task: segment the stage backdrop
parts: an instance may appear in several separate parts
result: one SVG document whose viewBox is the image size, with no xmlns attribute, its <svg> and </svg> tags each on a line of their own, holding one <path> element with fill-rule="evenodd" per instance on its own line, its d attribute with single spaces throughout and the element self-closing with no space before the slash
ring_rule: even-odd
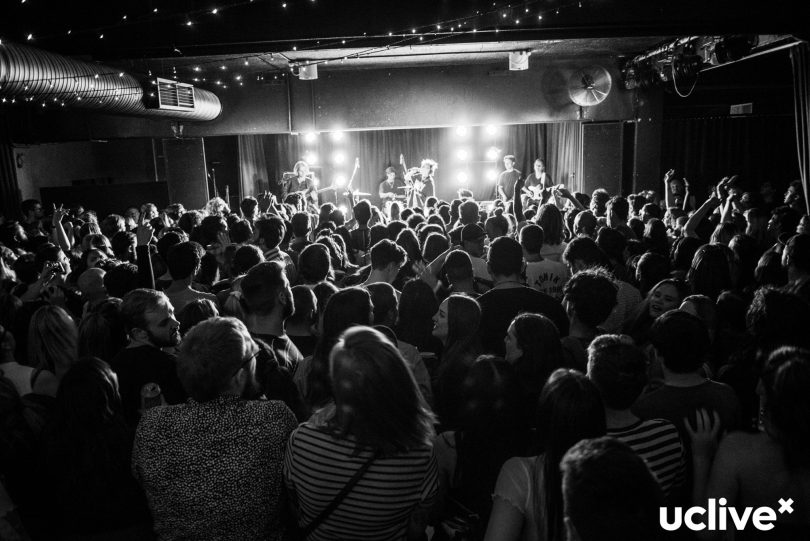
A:
<svg viewBox="0 0 810 541">
<path fill-rule="evenodd" d="M 581 126 L 579 122 L 567 122 L 486 127 L 411 129 L 289 135 L 239 135 L 240 169 L 243 195 L 254 195 L 265 190 L 277 191 L 283 172 L 291 170 L 297 160 L 307 161 L 324 187 L 341 178 L 349 180 L 356 158 L 360 159 L 360 169 L 353 184 L 356 189 L 373 194 L 372 201 L 376 202 L 377 184 L 385 177 L 384 170 L 389 166 L 399 167 L 399 155 L 403 154 L 408 167 L 418 167 L 422 158 L 433 158 L 439 165 L 436 174 L 436 193 L 441 199 L 452 199 L 460 188 L 471 188 L 478 199 L 490 199 L 494 191 L 494 177 L 504 169 L 502 159 L 505 154 L 515 154 L 518 168 L 526 175 L 532 172 L 533 161 L 538 157 L 546 158 L 547 169 L 556 180 L 576 190 L 580 190 Z M 570 186 L 568 181 L 570 173 L 575 173 L 575 184 Z"/>
</svg>

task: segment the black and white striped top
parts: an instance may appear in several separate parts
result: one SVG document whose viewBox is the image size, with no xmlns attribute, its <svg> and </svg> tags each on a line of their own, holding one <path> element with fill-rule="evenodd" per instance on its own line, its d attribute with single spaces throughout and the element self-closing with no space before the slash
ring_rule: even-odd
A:
<svg viewBox="0 0 810 541">
<path fill-rule="evenodd" d="M 680 486 L 684 482 L 685 468 L 685 456 L 684 449 L 675 425 L 665 419 L 651 419 L 653 420 L 638 421 L 628 426 L 619 428 L 608 428 L 607 434 L 620 440 L 632 448 L 637 454 L 643 458 L 658 481 L 665 495 L 669 494 L 673 488 Z"/>
<path fill-rule="evenodd" d="M 405 539 L 410 516 L 417 507 L 430 507 L 437 490 L 437 467 L 432 447 L 426 447 L 399 454 L 377 458 L 352 490 L 326 520 L 308 537 L 308 541 L 333 540 L 394 540 Z M 304 423 L 294 431 L 287 445 L 284 466 L 284 479 L 299 508 L 299 524 L 303 527 L 313 521 L 325 507 L 329 505 L 343 487 L 373 454 L 373 449 L 363 448 L 357 453 L 354 438 L 340 439 L 310 423 Z"/>
</svg>

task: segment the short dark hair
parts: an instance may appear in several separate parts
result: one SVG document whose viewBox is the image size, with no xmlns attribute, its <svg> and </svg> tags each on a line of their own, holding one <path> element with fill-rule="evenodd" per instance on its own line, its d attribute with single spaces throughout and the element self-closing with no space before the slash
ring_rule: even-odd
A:
<svg viewBox="0 0 810 541">
<path fill-rule="evenodd" d="M 607 203 L 606 208 L 610 211 L 614 213 L 618 218 L 624 221 L 627 221 L 629 214 L 629 203 L 626 198 L 617 195 L 611 198 Z"/>
<path fill-rule="evenodd" d="M 699 318 L 680 309 L 665 312 L 655 320 L 650 330 L 650 341 L 663 359 L 664 366 L 670 371 L 681 374 L 693 372 L 699 369 L 703 363 L 705 355 L 709 349 L 710 341 L 708 330 L 705 322 Z"/>
<path fill-rule="evenodd" d="M 617 303 L 618 287 L 611 274 L 603 268 L 596 267 L 580 271 L 574 274 L 565 285 L 563 289 L 564 300 L 571 303 L 578 319 L 583 323 L 591 328 L 596 328 L 606 320 L 610 315 Z"/>
<path fill-rule="evenodd" d="M 590 210 L 583 210 L 575 215 L 573 227 L 575 235 L 581 232 L 590 237 L 594 235 L 598 223 L 597 219 Z"/>
<path fill-rule="evenodd" d="M 620 262 L 623 261 L 623 253 L 627 243 L 626 237 L 619 230 L 608 227 L 603 227 L 597 235 L 596 243 L 609 258 L 612 258 Z"/>
<path fill-rule="evenodd" d="M 255 228 L 258 232 L 258 238 L 263 241 L 268 249 L 276 248 L 281 242 L 284 236 L 286 229 L 284 222 L 280 217 L 273 215 L 255 221 Z"/>
<path fill-rule="evenodd" d="M 452 250 L 447 256 L 445 260 L 444 267 L 447 276 L 451 283 L 473 278 L 474 273 L 470 256 L 462 250 Z"/>
<path fill-rule="evenodd" d="M 296 212 L 291 219 L 291 226 L 293 235 L 297 237 L 302 237 L 307 235 L 310 230 L 310 219 L 308 214 L 304 212 Z"/>
<path fill-rule="evenodd" d="M 247 196 L 240 203 L 240 209 L 242 213 L 245 217 L 253 215 L 256 210 L 258 206 L 258 201 L 255 197 Z"/>
<path fill-rule="evenodd" d="M 605 253 L 597 244 L 594 240 L 589 237 L 579 237 L 568 243 L 562 255 L 562 260 L 570 266 L 576 261 L 580 261 L 587 267 L 597 266 L 606 268 L 610 268 L 610 263 Z"/>
<path fill-rule="evenodd" d="M 355 219 L 359 224 L 363 225 L 367 225 L 371 217 L 371 205 L 368 200 L 364 199 L 356 204 L 353 209 Z"/>
<path fill-rule="evenodd" d="M 810 234 L 805 233 L 792 236 L 785 245 L 783 260 L 789 265 L 794 266 L 802 272 L 810 272 Z"/>
<path fill-rule="evenodd" d="M 146 312 L 153 311 L 163 304 L 171 305 L 170 301 L 164 293 L 156 290 L 144 288 L 139 288 L 131 291 L 124 295 L 120 310 L 124 325 L 129 334 L 134 328 L 145 329 L 148 325 L 146 319 Z"/>
<path fill-rule="evenodd" d="M 232 269 L 235 275 L 238 276 L 244 274 L 254 266 L 264 261 L 264 257 L 260 249 L 253 245 L 245 245 L 238 248 L 233 255 L 232 264 Z"/>
<path fill-rule="evenodd" d="M 314 283 L 321 282 L 327 278 L 331 269 L 331 263 L 329 249 L 324 245 L 320 243 L 314 243 L 305 247 L 299 255 L 299 275 L 307 282 Z"/>
<path fill-rule="evenodd" d="M 114 234 L 110 240 L 112 250 L 115 257 L 122 260 L 126 260 L 130 253 L 130 248 L 135 246 L 137 242 L 137 239 L 135 234 L 129 231 L 119 231 Z"/>
<path fill-rule="evenodd" d="M 138 288 L 140 281 L 137 265 L 130 263 L 120 263 L 106 271 L 103 280 L 104 285 L 107 292 L 110 297 L 122 298 L 128 293 Z"/>
<path fill-rule="evenodd" d="M 404 249 L 389 239 L 383 239 L 374 245 L 370 250 L 371 258 L 371 265 L 372 269 L 381 269 L 392 263 L 396 263 L 400 265 L 404 263 L 407 255 Z"/>
<path fill-rule="evenodd" d="M 21 201 L 20 208 L 24 217 L 30 212 L 34 211 L 37 205 L 41 205 L 40 201 L 35 199 L 29 199 Z"/>
<path fill-rule="evenodd" d="M 251 225 L 249 221 L 244 219 L 239 219 L 230 226 L 229 231 L 230 240 L 234 243 L 241 244 L 245 243 L 251 240 L 253 233 Z"/>
<path fill-rule="evenodd" d="M 661 537 L 658 519 L 659 508 L 663 505 L 663 496 L 660 486 L 653 476 L 644 460 L 628 445 L 614 438 L 605 436 L 600 438 L 580 440 L 567 451 L 561 462 L 564 513 L 576 531 L 580 541 L 597 541 L 609 539 L 620 539 L 628 541 L 653 541 Z"/>
<path fill-rule="evenodd" d="M 275 308 L 278 291 L 284 284 L 284 266 L 276 261 L 265 261 L 254 266 L 250 269 L 240 283 L 245 306 L 249 312 L 261 315 L 269 314 Z"/>
<path fill-rule="evenodd" d="M 594 383 L 599 390 L 605 405 L 609 408 L 617 410 L 625 410 L 631 407 L 642 392 L 647 382 L 647 376 L 648 360 L 643 351 L 635 345 L 630 337 L 625 335 L 603 335 L 595 337 L 588 348 L 588 376 Z"/>
<path fill-rule="evenodd" d="M 537 254 L 541 251 L 544 241 L 544 231 L 539 225 L 533 224 L 527 224 L 520 232 L 519 237 L 522 248 L 529 254 Z"/>
<path fill-rule="evenodd" d="M 492 276 L 511 276 L 521 273 L 523 264 L 523 253 L 520 244 L 515 240 L 509 237 L 498 237 L 490 246 L 488 257 L 488 264 L 491 270 Z"/>
<path fill-rule="evenodd" d="M 187 278 L 196 274 L 199 270 L 202 258 L 205 252 L 202 246 L 196 242 L 188 241 L 174 245 L 169 249 L 166 263 L 170 274 L 173 280 L 181 280 Z"/>
<path fill-rule="evenodd" d="M 463 225 L 477 223 L 479 219 L 479 205 L 473 200 L 468 200 L 461 203 L 459 207 L 459 220 Z"/>
<path fill-rule="evenodd" d="M 397 315 L 398 305 L 395 289 L 389 283 L 382 282 L 367 285 L 366 288 L 369 292 L 373 306 L 374 320 L 375 324 L 385 325 L 385 317 L 393 312 L 395 320 Z M 395 321 L 390 324 L 395 324 Z"/>
</svg>

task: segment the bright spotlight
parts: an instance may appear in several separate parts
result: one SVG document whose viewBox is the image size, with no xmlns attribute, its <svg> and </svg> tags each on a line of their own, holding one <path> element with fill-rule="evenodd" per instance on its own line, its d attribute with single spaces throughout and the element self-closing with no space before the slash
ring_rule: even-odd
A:
<svg viewBox="0 0 810 541">
<path fill-rule="evenodd" d="M 344 214 L 346 214 L 348 209 L 346 205 L 341 205 L 338 207 L 340 211 Z"/>
<path fill-rule="evenodd" d="M 469 135 L 469 128 L 466 126 L 458 126 L 456 129 L 456 135 L 460 137 L 465 137 Z"/>
<path fill-rule="evenodd" d="M 305 142 L 309 143 L 313 143 L 316 141 L 318 133 L 314 132 L 307 132 L 304 137 Z"/>
<path fill-rule="evenodd" d="M 347 182 L 346 177 L 343 175 L 336 175 L 335 178 L 335 186 L 339 188 L 341 188 L 345 186 Z"/>
<path fill-rule="evenodd" d="M 488 180 L 493 181 L 491 182 L 496 182 L 498 178 L 498 171 L 495 169 L 492 169 L 488 170 L 486 175 Z"/>
<path fill-rule="evenodd" d="M 468 176 L 466 172 L 459 172 L 457 175 L 457 180 L 459 184 L 466 184 L 468 180 Z"/>
<path fill-rule="evenodd" d="M 305 154 L 304 159 L 308 164 L 313 165 L 318 163 L 318 155 L 313 152 L 309 152 L 309 151 Z"/>
<path fill-rule="evenodd" d="M 498 126 L 492 125 L 487 125 L 485 128 L 485 133 L 488 135 L 493 136 L 497 134 L 499 130 Z"/>
<path fill-rule="evenodd" d="M 332 159 L 334 164 L 339 165 L 345 163 L 346 157 L 345 153 L 340 151 L 337 151 L 332 154 Z"/>
<path fill-rule="evenodd" d="M 331 140 L 335 142 L 338 142 L 343 140 L 344 136 L 344 132 L 342 131 L 334 131 L 330 133 Z"/>
<path fill-rule="evenodd" d="M 493 146 L 489 148 L 486 152 L 486 156 L 487 160 L 494 161 L 498 159 L 500 153 L 500 149 L 497 149 L 499 148 Z"/>
<path fill-rule="evenodd" d="M 469 158 L 469 153 L 467 149 L 459 149 L 456 154 L 458 159 L 458 160 L 465 161 Z"/>
</svg>

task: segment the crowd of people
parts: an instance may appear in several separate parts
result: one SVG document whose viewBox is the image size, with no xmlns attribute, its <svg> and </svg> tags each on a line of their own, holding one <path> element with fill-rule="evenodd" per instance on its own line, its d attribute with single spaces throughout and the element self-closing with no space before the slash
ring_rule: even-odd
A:
<svg viewBox="0 0 810 541">
<path fill-rule="evenodd" d="M 734 177 L 721 179 L 704 202 L 670 169 L 658 194 L 573 193 L 561 186 L 527 190 L 525 177 L 511 173 L 496 202 L 482 205 L 469 194 L 449 202 L 430 196 L 417 206 L 356 200 L 349 218 L 331 203 L 315 208 L 295 189 L 279 202 L 273 196 L 246 197 L 235 210 L 216 197 L 200 211 L 146 204 L 103 217 L 84 207 L 46 209 L 35 199 L 22 202 L 20 220 L 3 217 L 0 226 L 0 539 L 216 539 L 578 541 L 691 539 L 688 529 L 668 533 L 659 522 L 659 508 L 705 506 L 708 498 L 725 498 L 727 507 L 774 507 L 791 498 L 794 512 L 779 515 L 770 533 L 747 528 L 738 539 L 810 539 L 810 228 L 801 182 L 790 183 L 783 201 Z M 706 539 L 725 534 L 706 530 Z"/>
</svg>

